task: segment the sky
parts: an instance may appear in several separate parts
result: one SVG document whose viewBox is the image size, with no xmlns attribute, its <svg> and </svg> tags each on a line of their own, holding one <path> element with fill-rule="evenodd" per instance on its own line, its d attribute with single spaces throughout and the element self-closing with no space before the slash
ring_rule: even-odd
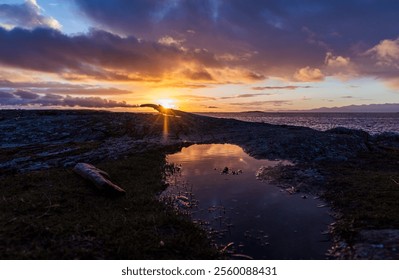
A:
<svg viewBox="0 0 399 280">
<path fill-rule="evenodd" d="M 399 103 L 399 1 L 393 0 L 250 0 L 115 0 L 111 1 L 93 0 L 0 0 L 0 108 L 97 108 L 126 111 L 138 111 L 137 104 L 155 103 L 186 111 L 287 111 L 353 105 Z"/>
</svg>

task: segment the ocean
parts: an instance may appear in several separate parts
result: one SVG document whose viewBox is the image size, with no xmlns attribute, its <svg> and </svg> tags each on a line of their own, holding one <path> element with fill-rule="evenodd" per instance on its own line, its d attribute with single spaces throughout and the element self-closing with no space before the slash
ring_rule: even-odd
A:
<svg viewBox="0 0 399 280">
<path fill-rule="evenodd" d="M 338 127 L 343 127 L 351 129 L 358 129 L 363 130 L 371 134 L 377 134 L 385 132 L 390 132 L 399 133 L 399 113 L 282 113 L 252 112 L 242 112 L 240 113 L 200 113 L 203 115 L 220 118 L 228 118 L 251 122 L 257 122 L 281 125 L 289 125 L 309 127 L 318 130 L 323 131 Z"/>
</svg>

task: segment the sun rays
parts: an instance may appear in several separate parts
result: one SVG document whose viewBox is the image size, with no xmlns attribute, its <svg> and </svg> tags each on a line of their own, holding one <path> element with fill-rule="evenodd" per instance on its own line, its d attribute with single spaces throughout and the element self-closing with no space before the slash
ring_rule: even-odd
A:
<svg viewBox="0 0 399 280">
<path fill-rule="evenodd" d="M 163 99 L 159 99 L 158 98 L 157 103 L 167 109 L 175 109 L 176 107 L 176 100 L 169 98 L 161 98 Z"/>
</svg>

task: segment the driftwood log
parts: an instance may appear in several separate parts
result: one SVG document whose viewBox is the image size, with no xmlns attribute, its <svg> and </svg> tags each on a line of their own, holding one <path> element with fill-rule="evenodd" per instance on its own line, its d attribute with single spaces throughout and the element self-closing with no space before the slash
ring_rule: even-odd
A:
<svg viewBox="0 0 399 280">
<path fill-rule="evenodd" d="M 105 171 L 101 170 L 90 164 L 84 163 L 77 163 L 74 168 L 73 171 L 82 177 L 92 182 L 99 190 L 104 191 L 110 191 L 114 193 L 120 194 L 124 194 L 127 192 L 115 184 L 110 181 L 110 177 L 109 176 Z"/>
</svg>

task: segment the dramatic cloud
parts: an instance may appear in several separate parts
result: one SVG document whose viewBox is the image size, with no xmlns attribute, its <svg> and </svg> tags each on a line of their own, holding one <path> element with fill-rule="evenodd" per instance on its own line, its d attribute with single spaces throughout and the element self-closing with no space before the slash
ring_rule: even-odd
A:
<svg viewBox="0 0 399 280">
<path fill-rule="evenodd" d="M 298 70 L 294 75 L 294 77 L 297 81 L 308 82 L 316 82 L 324 80 L 324 75 L 319 68 L 311 68 L 308 66 Z"/>
<path fill-rule="evenodd" d="M 0 4 L 0 26 L 11 28 L 18 26 L 26 28 L 45 27 L 56 29 L 60 29 L 61 27 L 60 23 L 55 19 L 51 17 L 46 16 L 42 14 L 42 10 L 37 3 L 36 0 L 27 0 L 22 4 L 13 5 L 11 4 Z"/>
<path fill-rule="evenodd" d="M 361 73 L 361 68 L 357 67 L 355 63 L 352 62 L 350 57 L 344 57 L 339 55 L 335 55 L 331 52 L 327 52 L 325 59 L 325 66 L 326 66 L 323 70 L 323 74 L 326 76 L 334 76 L 343 80 L 347 80 L 356 77 Z M 359 60 L 360 56 L 355 56 L 355 60 Z"/>
<path fill-rule="evenodd" d="M 16 91 L 12 93 L 4 92 L 0 91 L 0 106 L 5 106 L 9 105 L 14 106 L 51 106 L 74 107 L 97 108 L 116 108 L 120 107 L 127 108 L 133 108 L 138 106 L 136 105 L 132 105 L 125 102 L 119 102 L 105 99 L 97 97 L 76 97 L 66 96 L 51 94 L 40 95 L 32 92 L 24 91 Z"/>
<path fill-rule="evenodd" d="M 396 35 L 396 39 L 384 39 L 379 42 L 374 46 L 362 53 L 362 56 L 359 57 L 356 62 L 356 70 L 358 75 L 369 76 L 377 78 L 382 80 L 390 87 L 394 89 L 399 89 L 399 39 Z"/>
<path fill-rule="evenodd" d="M 58 74 L 64 79 L 75 80 L 95 79 L 109 81 L 157 82 L 178 81 L 185 83 L 189 81 L 205 81 L 211 83 L 222 83 L 251 81 L 264 78 L 261 74 L 256 73 L 242 67 L 238 67 L 217 61 L 215 55 L 206 50 L 183 50 L 175 46 L 140 40 L 133 37 L 123 37 L 100 30 L 92 30 L 87 34 L 72 36 L 67 36 L 56 30 L 44 29 L 25 30 L 16 28 L 12 30 L 7 30 L 0 28 L 0 63 L 13 67 Z"/>
<path fill-rule="evenodd" d="M 151 41 L 158 41 L 165 45 L 174 46 L 184 49 L 204 49 L 213 54 L 218 62 L 228 63 L 229 67 L 238 66 L 259 74 L 261 79 L 271 76 L 300 81 L 322 81 L 325 75 L 349 76 L 368 75 L 383 79 L 387 76 L 380 71 L 372 73 L 361 65 L 370 65 L 367 57 L 361 54 L 375 46 L 372 52 L 381 63 L 391 63 L 397 56 L 397 41 L 388 38 L 397 38 L 399 19 L 397 13 L 399 9 L 399 2 L 392 0 L 371 0 L 367 1 L 349 0 L 325 1 L 311 0 L 305 1 L 291 0 L 249 1 L 245 0 L 225 1 L 212 0 L 194 1 L 156 0 L 152 1 L 138 0 L 129 1 L 119 0 L 110 1 L 88 0 L 75 0 L 82 11 L 100 27 L 120 34 L 131 35 Z M 356 62 L 361 66 L 355 68 Z M 342 70 L 350 65 L 350 69 Z"/>
<path fill-rule="evenodd" d="M 141 43 L 133 37 L 124 38 L 102 31 L 93 30 L 89 34 L 69 37 L 55 30 L 43 29 L 36 29 L 31 31 L 20 29 L 14 29 L 9 31 L 0 28 L 0 62 L 10 66 L 51 73 L 56 73 L 66 78 L 77 79 L 92 78 L 106 80 L 141 80 L 159 74 L 164 70 L 173 68 L 173 64 L 179 61 L 179 51 L 171 47 L 164 47 L 160 45 L 151 45 L 151 43 Z"/>
<path fill-rule="evenodd" d="M 399 7 L 399 2 L 392 0 L 374 0 L 366 1 L 348 0 L 326 1 L 310 0 L 306 1 L 290 0 L 285 1 L 277 0 L 253 0 L 249 2 L 245 0 L 225 1 L 211 0 L 195 1 L 155 0 L 151 1 L 141 0 L 133 0 L 129 1 L 121 0 L 108 1 L 94 0 L 75 0 L 85 13 L 102 27 L 110 29 L 120 33 L 138 36 L 142 38 L 153 39 L 168 36 L 189 38 L 199 36 L 213 36 L 216 42 L 220 40 L 219 34 L 224 38 L 236 40 L 251 37 L 251 42 L 266 45 L 278 44 L 275 40 L 287 44 L 287 40 L 277 40 L 288 34 L 295 38 L 302 38 L 314 45 L 326 45 L 330 48 L 339 51 L 340 46 L 347 47 L 350 43 L 383 37 L 387 38 L 396 35 L 397 11 Z M 253 34 L 264 34 L 256 39 Z M 369 32 L 359 32 L 359 27 Z M 382 27 L 376 30 L 375 26 Z"/>
<path fill-rule="evenodd" d="M 331 52 L 327 52 L 325 60 L 325 62 L 327 66 L 336 67 L 343 67 L 348 66 L 350 62 L 350 58 L 346 57 L 347 58 L 340 56 L 334 56 Z"/>
<path fill-rule="evenodd" d="M 185 75 L 188 79 L 196 81 L 210 81 L 214 80 L 214 79 L 210 73 L 205 70 L 194 71 L 188 70 L 186 72 L 185 70 Z"/>
<path fill-rule="evenodd" d="M 182 44 L 185 40 L 177 40 L 170 36 L 164 36 L 158 40 L 158 43 L 168 46 L 176 46 L 183 49 Z"/>
<path fill-rule="evenodd" d="M 68 36 L 56 30 L 42 29 L 26 30 L 17 28 L 12 30 L 0 29 L 0 63 L 7 66 L 57 74 L 61 77 L 72 81 L 95 80 L 177 85 L 190 88 L 221 84 L 249 83 L 275 77 L 298 82 L 321 82 L 328 76 L 346 77 L 369 76 L 388 80 L 399 74 L 397 69 L 398 41 L 386 38 L 397 38 L 398 32 L 395 27 L 399 22 L 395 9 L 399 9 L 399 2 L 389 0 L 360 2 L 356 0 L 327 2 L 312 0 L 301 2 L 294 0 L 281 1 L 275 0 L 267 1 L 255 0 L 250 2 L 242 0 L 229 1 L 207 0 L 202 1 L 120 0 L 109 1 L 93 0 L 74 0 L 82 12 L 91 19 L 97 28 L 85 34 Z M 34 14 L 43 17 L 36 2 L 31 0 L 21 5 L 2 5 L 0 10 L 8 18 L 32 19 Z M 24 26 L 53 27 L 41 18 L 33 21 L 39 24 L 25 24 Z M 390 71 L 370 70 L 369 65 L 390 66 Z M 30 17 L 14 10 L 35 11 Z"/>
<path fill-rule="evenodd" d="M 387 39 L 382 41 L 378 44 L 366 52 L 366 54 L 370 54 L 371 55 L 377 60 L 377 64 L 381 66 L 393 66 L 397 68 L 399 68 L 399 38 L 395 40 L 391 40 Z"/>
</svg>

